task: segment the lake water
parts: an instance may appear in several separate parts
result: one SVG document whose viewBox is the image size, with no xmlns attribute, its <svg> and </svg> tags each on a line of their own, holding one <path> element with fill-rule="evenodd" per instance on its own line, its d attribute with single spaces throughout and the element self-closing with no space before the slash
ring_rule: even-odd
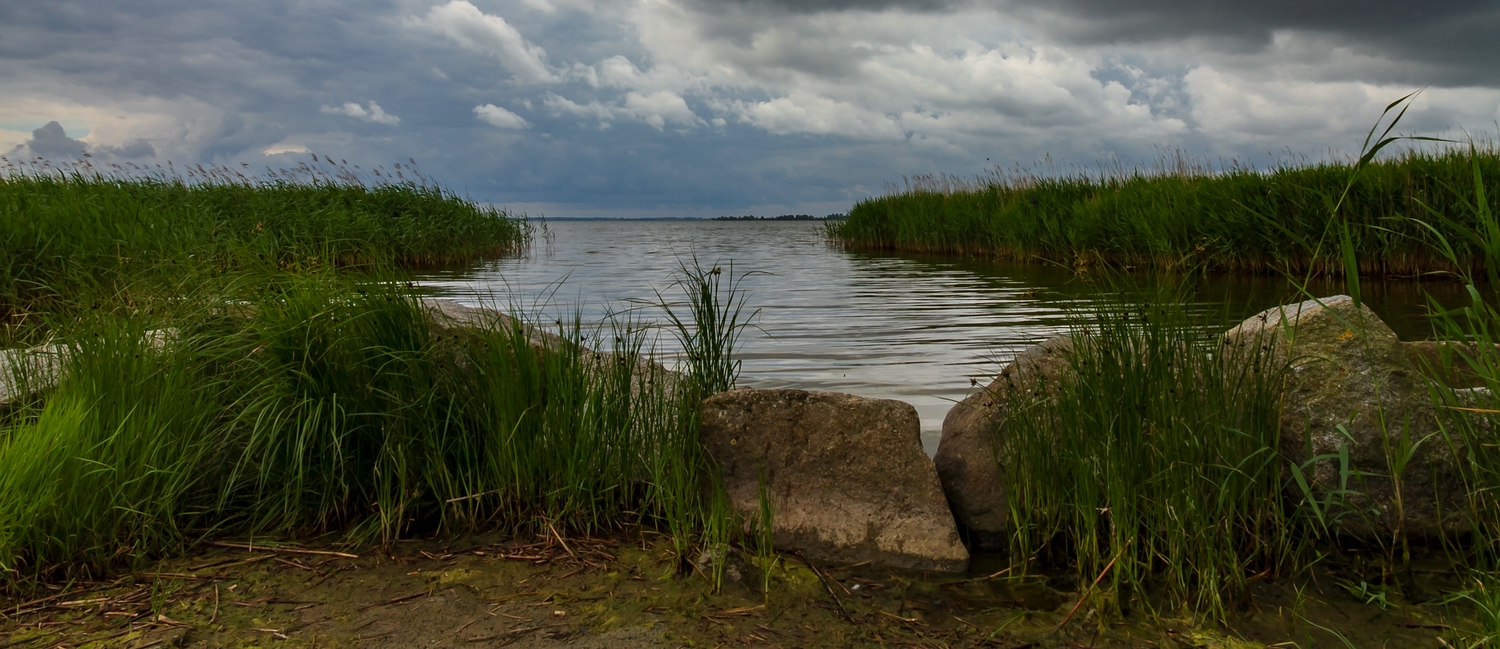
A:
<svg viewBox="0 0 1500 649">
<path fill-rule="evenodd" d="M 821 222 L 655 221 L 563 221 L 546 223 L 527 255 L 489 261 L 470 269 L 422 275 L 419 282 L 433 292 L 473 304 L 516 305 L 554 319 L 581 309 L 585 322 L 602 320 L 606 313 L 662 297 L 680 301 L 682 293 L 672 285 L 680 263 L 695 256 L 705 267 L 717 265 L 744 277 L 747 305 L 759 310 L 754 329 L 746 330 L 737 355 L 743 362 L 741 386 L 825 390 L 902 400 L 915 406 L 921 418 L 924 448 L 935 453 L 943 418 L 953 403 L 970 394 L 972 379 L 984 385 L 1020 348 L 1066 331 L 1066 310 L 1085 306 L 1098 292 L 1070 271 L 1043 264 L 1003 264 L 939 257 L 851 252 L 827 244 Z M 1225 301 L 1232 303 L 1227 320 L 1236 321 L 1264 308 L 1299 299 L 1285 281 L 1274 277 L 1217 276 L 1201 285 L 1194 307 L 1205 313 L 1223 313 Z M 1406 339 L 1427 338 L 1423 287 L 1453 299 L 1455 285 L 1366 281 L 1364 300 Z M 660 358 L 674 358 L 675 339 L 663 332 Z M 1342 285 L 1329 283 L 1312 289 L 1319 296 L 1343 293 Z M 659 320 L 659 311 L 644 308 L 640 315 Z"/>
</svg>

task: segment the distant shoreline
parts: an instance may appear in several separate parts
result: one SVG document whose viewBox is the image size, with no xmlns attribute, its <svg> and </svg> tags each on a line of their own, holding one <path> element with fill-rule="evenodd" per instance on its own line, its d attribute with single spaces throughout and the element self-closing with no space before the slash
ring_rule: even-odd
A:
<svg viewBox="0 0 1500 649">
<path fill-rule="evenodd" d="M 719 221 L 733 221 L 776 222 L 841 221 L 848 217 L 842 214 L 837 214 L 820 217 L 804 215 L 794 215 L 770 217 L 742 216 L 696 217 L 538 217 L 534 220 L 553 222 L 583 222 L 602 221 L 617 222 L 621 221 L 640 222 Z"/>
</svg>

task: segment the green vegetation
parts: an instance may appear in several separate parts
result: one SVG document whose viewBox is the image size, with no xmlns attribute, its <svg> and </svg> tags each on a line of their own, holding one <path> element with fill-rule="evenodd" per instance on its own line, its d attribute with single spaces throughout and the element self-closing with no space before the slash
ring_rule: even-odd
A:
<svg viewBox="0 0 1500 649">
<path fill-rule="evenodd" d="M 1104 262 L 1137 267 L 1202 266 L 1210 269 L 1292 273 L 1341 273 L 1343 266 L 1314 252 L 1318 243 L 1335 243 L 1338 226 L 1347 226 L 1362 274 L 1408 275 L 1437 270 L 1471 270 L 1484 259 L 1484 249 L 1458 233 L 1482 228 L 1471 207 L 1478 197 L 1472 171 L 1477 165 L 1484 173 L 1489 210 L 1500 209 L 1500 152 L 1492 147 L 1416 150 L 1360 165 L 1330 163 L 1282 167 L 1263 172 L 1237 167 L 1217 172 L 1177 160 L 1152 173 L 1046 178 L 998 175 L 967 182 L 947 177 L 919 177 L 900 193 L 861 201 L 851 209 L 848 220 L 828 228 L 836 240 L 855 248 L 990 256 L 1018 260 L 1042 259 L 1069 265 Z M 1426 245 L 1428 231 L 1411 219 L 1427 218 L 1430 209 L 1446 217 L 1436 224 L 1455 245 L 1452 259 Z"/>
<path fill-rule="evenodd" d="M 105 304 L 127 304 L 154 296 L 172 295 L 202 281 L 203 276 L 261 269 L 292 271 L 377 264 L 407 267 L 461 264 L 516 249 L 530 240 L 527 220 L 465 201 L 400 164 L 395 175 L 381 174 L 364 183 L 354 170 L 328 162 L 251 176 L 227 168 L 194 168 L 183 173 L 117 169 L 103 174 L 85 163 L 66 169 L 18 165 L 0 159 L 0 314 L 0 321 L 12 324 L 38 314 Z"/>
<path fill-rule="evenodd" d="M 1471 299 L 1467 305 L 1449 310 L 1433 305 L 1435 328 L 1439 337 L 1467 344 L 1448 348 L 1438 362 L 1439 370 L 1451 373 L 1456 368 L 1475 378 L 1482 388 L 1461 394 L 1437 391 L 1433 394 L 1447 416 L 1444 439 L 1432 443 L 1448 443 L 1462 448 L 1460 467 L 1469 501 L 1466 513 L 1472 534 L 1470 542 L 1458 548 L 1471 572 L 1469 588 L 1458 596 L 1478 609 L 1484 628 L 1475 645 L 1500 642 L 1500 544 L 1500 445 L 1497 441 L 1497 418 L 1500 414 L 1500 310 L 1493 299 L 1500 291 L 1500 212 L 1486 199 L 1486 169 L 1476 162 L 1471 168 L 1476 199 L 1466 206 L 1479 225 L 1471 229 L 1458 227 L 1452 218 L 1434 209 L 1428 212 L 1431 245 L 1449 259 L 1458 259 L 1460 249 L 1480 250 L 1482 271 L 1457 273 Z"/>
<path fill-rule="evenodd" d="M 666 315 L 690 352 L 686 376 L 650 362 L 652 328 L 623 315 L 602 323 L 543 322 L 518 311 L 461 324 L 436 317 L 403 273 L 408 267 L 465 262 L 525 246 L 531 234 L 525 221 L 460 200 L 422 178 L 362 183 L 346 169 L 328 173 L 306 166 L 249 179 L 222 169 L 180 175 L 28 171 L 0 176 L 0 293 L 13 359 L 54 355 L 67 372 L 52 376 L 48 364 L 6 363 L 7 380 L 40 389 L 0 409 L 0 592 L 60 579 L 94 578 L 225 535 L 288 538 L 331 532 L 352 544 L 475 530 L 587 535 L 637 524 L 667 529 L 684 554 L 701 536 L 726 537 L 736 529 L 702 490 L 707 466 L 696 444 L 696 405 L 703 393 L 731 387 L 738 373 L 730 349 L 741 327 L 739 298 L 720 270 L 684 266 L 682 281 L 692 312 Z"/>
<path fill-rule="evenodd" d="M 1053 561 L 1078 571 L 1078 578 L 1099 588 L 1098 604 L 1105 609 L 1130 605 L 1128 593 L 1164 595 L 1169 604 L 1181 604 L 1223 618 L 1227 601 L 1243 594 L 1249 576 L 1267 570 L 1281 572 L 1295 564 L 1298 542 L 1280 495 L 1283 484 L 1278 444 L 1280 373 L 1259 345 L 1225 346 L 1217 334 L 1205 330 L 1183 310 L 1184 296 L 1169 293 L 1148 298 L 1105 301 L 1073 319 L 1071 348 L 1063 353 L 1070 368 L 1055 387 L 1021 385 L 1004 393 L 1008 416 L 1004 435 L 997 439 L 1010 487 L 1008 503 L 1013 523 L 1012 557 L 1054 556 Z"/>
<path fill-rule="evenodd" d="M 576 321 L 543 336 L 533 322 L 499 317 L 472 327 L 445 328 L 400 281 L 350 281 L 324 272 L 271 281 L 230 301 L 218 293 L 187 296 L 169 314 L 98 314 L 57 329 L 69 370 L 54 388 L 6 413 L 0 431 L 0 579 L 14 586 L 42 578 L 91 576 L 185 547 L 205 535 L 250 534 L 283 537 L 337 530 L 356 543 L 420 533 L 489 529 L 595 533 L 634 523 L 671 527 L 690 542 L 702 528 L 702 459 L 695 443 L 696 373 L 680 379 L 649 363 L 644 329 L 624 320 L 590 330 Z M 608 354 L 586 350 L 584 340 L 614 339 Z"/>
<path fill-rule="evenodd" d="M 1286 370 L 1259 345 L 1224 345 L 1217 331 L 1206 332 L 1184 313 L 1180 294 L 1124 292 L 1074 316 L 1066 371 L 1054 386 L 1021 386 L 1001 393 L 1007 424 L 996 438 L 1013 524 L 1009 546 L 1014 569 L 1071 569 L 1093 608 L 1115 616 L 1142 608 L 1167 616 L 1183 609 L 1221 622 L 1254 598 L 1250 582 L 1269 575 L 1302 580 L 1322 573 L 1353 597 L 1383 608 L 1422 604 L 1463 605 L 1477 626 L 1443 627 L 1450 646 L 1477 647 L 1500 640 L 1500 606 L 1495 585 L 1500 579 L 1500 455 L 1496 453 L 1496 416 L 1500 414 L 1500 313 L 1492 298 L 1500 288 L 1500 213 L 1493 209 L 1486 180 L 1495 157 L 1475 150 L 1445 154 L 1467 177 L 1411 204 L 1423 213 L 1401 223 L 1467 290 L 1471 303 L 1451 311 L 1432 301 L 1437 338 L 1453 342 L 1423 374 L 1467 378 L 1483 388 L 1453 390 L 1434 381 L 1429 385 L 1445 427 L 1440 432 L 1415 440 L 1402 422 L 1409 412 L 1377 412 L 1386 465 L 1358 467 L 1334 463 L 1342 484 L 1360 485 L 1353 475 L 1394 482 L 1396 518 L 1391 536 L 1350 537 L 1327 525 L 1327 516 L 1375 516 L 1352 505 L 1353 492 L 1331 493 L 1326 505 L 1339 511 L 1318 511 L 1305 484 L 1279 454 L 1280 397 Z M 1440 532 L 1415 551 L 1408 545 L 1399 496 L 1417 447 L 1445 445 L 1447 457 L 1457 458 L 1467 499 L 1465 529 Z M 1288 279 L 1305 290 L 1318 268 L 1338 270 L 1357 304 L 1366 255 L 1338 196 L 1356 197 L 1365 171 L 1380 175 L 1391 167 L 1369 162 L 1382 148 L 1402 138 L 1386 137 L 1399 114 L 1377 140 L 1374 136 L 1341 187 L 1331 187 L 1327 236 L 1289 238 L 1305 253 L 1304 276 Z M 1418 584 L 1411 565 L 1418 553 L 1463 577 L 1436 593 Z M 1350 323 L 1350 344 L 1359 344 L 1363 329 Z"/>
</svg>

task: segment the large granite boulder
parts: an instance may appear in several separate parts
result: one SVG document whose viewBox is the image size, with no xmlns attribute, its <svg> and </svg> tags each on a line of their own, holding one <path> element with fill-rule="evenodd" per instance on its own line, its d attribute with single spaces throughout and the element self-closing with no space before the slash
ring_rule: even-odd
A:
<svg viewBox="0 0 1500 649">
<path fill-rule="evenodd" d="M 966 571 L 969 555 L 959 537 L 931 460 L 922 451 L 918 413 L 907 403 L 826 392 L 740 389 L 714 395 L 702 403 L 701 441 L 707 453 L 721 466 L 730 503 L 745 521 L 759 520 L 762 484 L 771 504 L 773 540 L 778 549 L 801 552 L 813 560 L 850 563 L 868 561 L 894 567 L 954 572 Z"/>
<path fill-rule="evenodd" d="M 1069 337 L 1057 337 L 1027 348 L 1005 367 L 992 382 L 954 406 L 945 417 L 939 446 L 934 459 L 936 469 L 957 523 L 968 533 L 971 541 L 981 546 L 998 546 L 1003 543 L 1007 522 L 1006 488 L 995 444 L 1004 432 L 1005 406 L 1016 390 L 1024 392 L 1056 390 L 1060 380 L 1072 368 L 1067 357 L 1073 342 Z"/>
<path fill-rule="evenodd" d="M 1338 530 L 1356 535 L 1389 534 L 1402 529 L 1419 536 L 1461 526 L 1463 491 L 1451 445 L 1440 430 L 1429 382 L 1414 361 L 1421 351 L 1402 344 L 1393 331 L 1366 306 L 1357 306 L 1350 296 L 1335 296 L 1267 309 L 1225 333 L 1226 343 L 1239 346 L 1260 345 L 1274 363 L 1287 365 L 1282 401 L 1279 448 L 1287 463 L 1302 467 L 1315 496 L 1323 501 L 1334 495 Z M 1344 470 L 1337 459 L 1322 459 L 1307 466 L 1311 458 L 1338 455 L 1346 447 L 1350 466 Z M 1308 494 L 1295 480 L 1289 480 L 1289 496 L 1299 501 Z M 1393 475 L 1393 459 L 1410 455 L 1398 480 Z M 1337 491 L 1355 492 L 1342 499 Z"/>
</svg>

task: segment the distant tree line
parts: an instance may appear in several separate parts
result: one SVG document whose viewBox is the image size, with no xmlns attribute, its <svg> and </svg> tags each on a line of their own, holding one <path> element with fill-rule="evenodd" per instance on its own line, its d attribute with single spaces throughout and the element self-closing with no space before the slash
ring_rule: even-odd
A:
<svg viewBox="0 0 1500 649">
<path fill-rule="evenodd" d="M 820 217 L 806 214 L 795 214 L 783 215 L 772 217 L 766 217 L 750 215 L 738 216 L 720 216 L 713 219 L 720 221 L 743 221 L 766 220 L 791 221 L 834 220 L 845 220 L 848 214 L 840 213 L 836 213 Z"/>
</svg>

